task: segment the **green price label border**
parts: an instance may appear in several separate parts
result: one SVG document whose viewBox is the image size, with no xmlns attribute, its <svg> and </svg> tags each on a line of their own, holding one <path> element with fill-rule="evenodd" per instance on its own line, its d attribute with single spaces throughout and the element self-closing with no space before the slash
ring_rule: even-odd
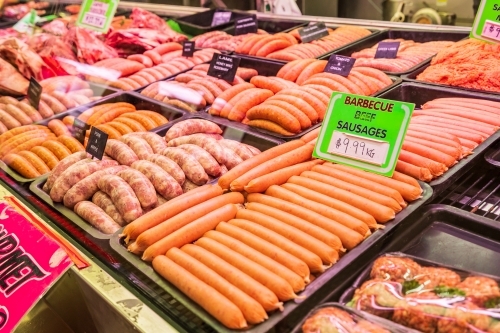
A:
<svg viewBox="0 0 500 333">
<path fill-rule="evenodd" d="M 488 20 L 496 22 L 500 25 L 500 20 L 497 20 L 497 17 L 500 17 L 500 11 L 493 10 L 493 5 L 497 5 L 500 9 L 500 1 L 496 0 L 482 0 L 479 6 L 469 37 L 480 40 L 490 43 L 498 43 L 500 42 L 493 39 L 490 39 L 482 36 L 482 32 L 484 28 L 484 26 Z"/>
<path fill-rule="evenodd" d="M 403 143 L 411 118 L 414 107 L 414 104 L 410 103 L 374 98 L 372 97 L 341 93 L 333 93 L 320 132 L 313 151 L 313 157 L 336 163 L 352 166 L 364 170 L 390 177 L 393 175 Z M 398 105 L 400 109 L 405 113 L 395 142 L 388 142 L 390 146 L 389 150 L 390 158 L 385 167 L 378 166 L 370 163 L 335 154 L 327 153 L 321 151 L 321 146 L 331 125 L 331 121 L 333 116 L 335 104 L 346 96 L 373 100 L 375 99 L 386 102 L 392 102 Z M 348 133 L 350 132 L 340 131 L 339 132 Z"/>
<path fill-rule="evenodd" d="M 81 5 L 81 8 L 76 21 L 75 25 L 81 27 L 82 27 L 103 33 L 107 33 L 110 27 L 113 20 L 119 4 L 119 0 L 84 0 Z M 102 29 L 98 27 L 86 24 L 82 21 L 86 13 L 89 12 L 91 7 L 94 2 L 101 2 L 109 5 L 106 13 L 105 14 L 106 20 Z"/>
</svg>

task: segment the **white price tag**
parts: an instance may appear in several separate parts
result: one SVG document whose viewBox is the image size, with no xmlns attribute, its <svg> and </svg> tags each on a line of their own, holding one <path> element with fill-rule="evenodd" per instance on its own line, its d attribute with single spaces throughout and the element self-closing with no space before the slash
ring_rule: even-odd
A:
<svg viewBox="0 0 500 333">
<path fill-rule="evenodd" d="M 99 2 L 95 1 L 97 2 L 93 2 L 89 10 L 89 12 L 90 12 L 97 15 L 105 16 L 109 6 L 107 3 Z"/>
<path fill-rule="evenodd" d="M 494 22 L 489 20 L 488 19 L 484 25 L 483 31 L 482 31 L 481 35 L 484 37 L 495 40 L 500 41 L 500 23 Z"/>
<path fill-rule="evenodd" d="M 390 145 L 386 141 L 375 140 L 338 131 L 334 131 L 333 135 L 328 148 L 328 153 L 344 156 L 379 166 L 385 163 Z"/>
</svg>

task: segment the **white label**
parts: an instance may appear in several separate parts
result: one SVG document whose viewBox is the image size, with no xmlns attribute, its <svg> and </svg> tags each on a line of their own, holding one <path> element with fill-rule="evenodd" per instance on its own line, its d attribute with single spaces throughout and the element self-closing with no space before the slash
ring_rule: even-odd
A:
<svg viewBox="0 0 500 333">
<path fill-rule="evenodd" d="M 385 163 L 390 145 L 388 142 L 367 138 L 350 134 L 337 131 L 334 131 L 328 150 L 329 153 L 343 156 L 362 161 L 380 166 Z"/>
<path fill-rule="evenodd" d="M 489 20 L 487 20 L 485 24 L 481 36 L 499 41 L 500 41 L 500 24 Z"/>
<path fill-rule="evenodd" d="M 103 28 L 106 22 L 106 17 L 105 15 L 108 9 L 109 5 L 101 2 L 96 1 L 92 3 L 92 4 L 88 12 L 84 14 L 83 23 L 100 28 Z"/>
</svg>

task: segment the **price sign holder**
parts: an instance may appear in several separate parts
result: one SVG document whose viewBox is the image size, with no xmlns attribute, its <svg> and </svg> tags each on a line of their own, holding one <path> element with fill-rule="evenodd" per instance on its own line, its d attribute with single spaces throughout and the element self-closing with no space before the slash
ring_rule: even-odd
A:
<svg viewBox="0 0 500 333">
<path fill-rule="evenodd" d="M 348 165 L 368 171 L 391 177 L 395 168 L 411 116 L 415 106 L 415 104 L 343 93 L 334 93 L 331 98 L 324 121 L 313 152 L 314 157 L 336 163 Z"/>
<path fill-rule="evenodd" d="M 299 29 L 298 32 L 301 38 L 301 42 L 303 43 L 307 43 L 321 38 L 329 35 L 328 29 L 327 28 L 323 22 L 317 22 L 306 27 Z"/>
<path fill-rule="evenodd" d="M 36 109 L 38 109 L 42 91 L 42 86 L 38 83 L 34 77 L 31 77 L 28 89 L 27 97 L 30 104 Z"/>
<path fill-rule="evenodd" d="M 182 51 L 182 56 L 185 57 L 192 57 L 195 51 L 195 42 L 193 41 L 184 41 L 182 45 L 183 46 Z"/>
<path fill-rule="evenodd" d="M 73 128 L 73 134 L 74 136 L 79 142 L 83 144 L 85 140 L 86 132 L 86 131 L 90 129 L 90 125 L 81 120 L 77 118 L 74 119 Z"/>
<path fill-rule="evenodd" d="M 118 6 L 119 0 L 84 0 L 81 6 L 81 8 L 75 25 L 82 27 L 94 30 L 99 32 L 106 33 L 110 26 L 113 19 Z"/>
<path fill-rule="evenodd" d="M 105 149 L 108 138 L 108 134 L 92 126 L 89 138 L 86 148 L 86 152 L 101 161 L 104 154 Z"/>
<path fill-rule="evenodd" d="M 230 22 L 232 16 L 232 12 L 228 11 L 216 11 L 213 16 L 211 25 L 212 27 L 217 26 Z"/>
<path fill-rule="evenodd" d="M 325 67 L 324 72 L 340 75 L 346 77 L 348 77 L 355 63 L 356 59 L 350 57 L 339 55 L 332 55 L 329 59 L 327 64 Z"/>
<path fill-rule="evenodd" d="M 257 19 L 255 15 L 250 16 L 238 19 L 235 21 L 234 34 L 236 36 L 251 33 L 257 33 L 258 27 Z"/>
<path fill-rule="evenodd" d="M 500 42 L 500 1 L 496 0 L 482 0 L 479 7 L 471 30 L 470 37 L 473 38 L 489 42 Z"/>
<path fill-rule="evenodd" d="M 376 59 L 380 58 L 393 59 L 397 58 L 398 51 L 400 46 L 400 42 L 379 42 L 374 58 Z"/>
<path fill-rule="evenodd" d="M 12 28 L 17 31 L 21 33 L 25 33 L 29 35 L 33 35 L 35 31 L 36 26 L 36 22 L 37 23 L 42 21 L 40 17 L 39 17 L 34 9 L 33 9 L 29 12 L 16 23 Z"/>
<path fill-rule="evenodd" d="M 240 62 L 241 58 L 233 56 L 222 54 L 214 53 L 213 57 L 210 64 L 207 74 L 210 76 L 222 79 L 228 82 L 233 82 Z"/>
</svg>

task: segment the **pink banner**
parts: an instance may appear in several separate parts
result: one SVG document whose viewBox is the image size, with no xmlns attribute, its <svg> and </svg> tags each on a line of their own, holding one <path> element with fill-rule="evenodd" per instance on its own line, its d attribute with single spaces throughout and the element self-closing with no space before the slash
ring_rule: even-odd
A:
<svg viewBox="0 0 500 333">
<path fill-rule="evenodd" d="M 50 287 L 72 264 L 71 260 L 58 244 L 34 226 L 26 219 L 4 201 L 0 201 L 0 332 L 12 332 L 25 314 L 31 309 Z"/>
</svg>

